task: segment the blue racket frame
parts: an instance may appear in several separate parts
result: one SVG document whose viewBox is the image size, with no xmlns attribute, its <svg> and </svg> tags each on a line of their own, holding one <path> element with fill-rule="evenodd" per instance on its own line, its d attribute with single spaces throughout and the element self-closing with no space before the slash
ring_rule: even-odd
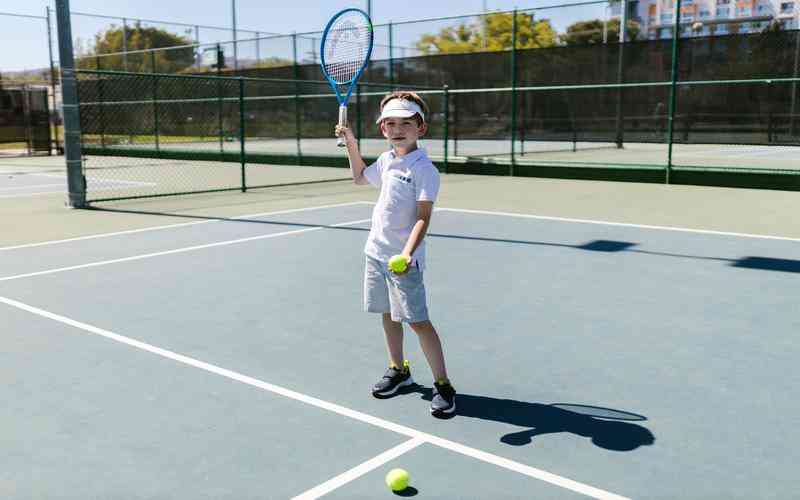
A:
<svg viewBox="0 0 800 500">
<path fill-rule="evenodd" d="M 342 10 L 333 16 L 327 24 L 324 31 L 320 44 L 320 51 L 321 67 L 323 74 L 333 89 L 340 106 L 339 115 L 339 124 L 343 126 L 346 125 L 346 115 L 347 105 L 358 80 L 365 70 L 371 58 L 374 40 L 374 31 L 372 21 L 368 14 L 361 9 L 353 8 L 348 8 Z M 369 24 L 369 43 L 365 59 L 358 72 L 350 80 L 343 82 L 338 82 L 331 77 L 326 70 L 325 55 L 324 49 L 326 40 L 331 27 L 338 18 L 349 12 L 357 12 L 363 15 L 367 20 Z M 340 85 L 349 85 L 346 94 L 342 94 L 339 89 Z M 343 138 L 340 137 L 336 144 L 340 146 L 344 146 Z"/>
</svg>

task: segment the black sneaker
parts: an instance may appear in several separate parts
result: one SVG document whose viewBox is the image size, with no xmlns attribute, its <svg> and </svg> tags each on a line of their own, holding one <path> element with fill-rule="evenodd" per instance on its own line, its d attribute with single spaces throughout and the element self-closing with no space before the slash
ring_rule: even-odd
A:
<svg viewBox="0 0 800 500">
<path fill-rule="evenodd" d="M 386 398 L 395 394 L 400 388 L 412 385 L 414 382 L 410 373 L 409 361 L 405 361 L 402 369 L 393 366 L 389 368 L 382 378 L 372 387 L 372 395 L 377 398 Z"/>
<path fill-rule="evenodd" d="M 456 391 L 449 382 L 440 383 L 436 382 L 434 384 L 431 402 L 431 413 L 435 416 L 445 416 L 453 414 L 456 409 L 455 399 Z"/>
</svg>

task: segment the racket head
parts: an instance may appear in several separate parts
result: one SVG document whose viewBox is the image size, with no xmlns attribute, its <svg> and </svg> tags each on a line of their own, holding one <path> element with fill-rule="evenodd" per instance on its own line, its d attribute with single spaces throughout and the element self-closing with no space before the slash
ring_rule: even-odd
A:
<svg viewBox="0 0 800 500">
<path fill-rule="evenodd" d="M 321 67 L 324 75 L 334 88 L 342 101 L 337 88 L 340 85 L 352 85 L 360 77 L 369 62 L 372 50 L 374 34 L 371 20 L 364 11 L 354 8 L 347 8 L 334 15 L 328 23 L 323 34 L 320 45 Z"/>
</svg>

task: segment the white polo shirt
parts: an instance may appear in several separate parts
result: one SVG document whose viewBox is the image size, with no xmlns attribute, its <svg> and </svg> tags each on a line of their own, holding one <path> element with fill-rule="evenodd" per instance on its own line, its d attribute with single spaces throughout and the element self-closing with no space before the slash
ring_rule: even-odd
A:
<svg viewBox="0 0 800 500">
<path fill-rule="evenodd" d="M 371 229 L 365 247 L 365 254 L 386 263 L 394 255 L 402 253 L 413 227 L 417 221 L 417 201 L 428 201 L 435 202 L 440 186 L 439 172 L 422 149 L 418 149 L 402 157 L 397 157 L 393 151 L 385 152 L 371 165 L 364 170 L 363 174 L 370 184 L 380 189 L 380 194 L 373 211 Z M 424 238 L 412 256 L 422 270 L 425 260 L 425 241 Z"/>
</svg>

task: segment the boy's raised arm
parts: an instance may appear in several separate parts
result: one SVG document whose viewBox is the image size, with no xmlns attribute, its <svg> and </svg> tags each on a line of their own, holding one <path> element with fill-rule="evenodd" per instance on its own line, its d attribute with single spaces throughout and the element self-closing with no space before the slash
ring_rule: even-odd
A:
<svg viewBox="0 0 800 500">
<path fill-rule="evenodd" d="M 358 143 L 351 130 L 347 127 L 336 126 L 336 136 L 344 135 L 351 172 L 355 184 L 364 185 L 369 183 L 363 174 L 366 165 L 358 149 Z"/>
</svg>

